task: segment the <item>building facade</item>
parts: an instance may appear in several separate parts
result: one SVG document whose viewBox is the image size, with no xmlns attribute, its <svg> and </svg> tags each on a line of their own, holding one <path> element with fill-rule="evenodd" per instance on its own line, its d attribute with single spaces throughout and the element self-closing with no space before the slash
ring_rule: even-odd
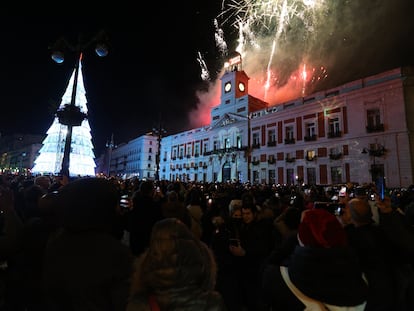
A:
<svg viewBox="0 0 414 311">
<path fill-rule="evenodd" d="M 270 105 L 248 94 L 248 76 L 241 68 L 241 60 L 234 57 L 221 78 L 221 99 L 219 105 L 211 110 L 211 124 L 176 134 L 162 137 L 158 145 L 156 135 L 145 135 L 113 151 L 117 156 L 111 161 L 111 171 L 117 173 L 120 163 L 127 173 L 138 172 L 140 177 L 187 181 L 216 182 L 238 181 L 243 182 L 277 184 L 337 184 L 351 182 L 362 184 L 374 181 L 379 177 L 384 177 L 388 187 L 407 187 L 413 183 L 414 71 L 412 67 L 394 69 L 277 105 Z M 159 176 L 155 174 L 159 163 Z M 155 160 L 159 148 L 159 160 Z M 115 160 L 117 169 L 112 170 Z"/>
<path fill-rule="evenodd" d="M 141 179 L 156 179 L 157 170 L 156 163 L 156 158 L 158 150 L 158 144 L 157 137 L 149 133 L 136 138 L 124 144 L 114 147 L 113 144 L 107 149 L 106 159 L 110 163 L 108 172 L 101 172 L 109 176 L 116 176 L 124 178 L 131 178 L 135 177 Z"/>
</svg>

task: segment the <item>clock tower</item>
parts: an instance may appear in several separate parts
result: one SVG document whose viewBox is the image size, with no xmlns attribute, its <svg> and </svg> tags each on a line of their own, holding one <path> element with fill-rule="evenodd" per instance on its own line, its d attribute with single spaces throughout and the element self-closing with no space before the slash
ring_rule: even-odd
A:
<svg viewBox="0 0 414 311">
<path fill-rule="evenodd" d="M 248 93 L 248 82 L 249 78 L 246 73 L 242 69 L 242 61 L 241 56 L 238 52 L 234 52 L 225 64 L 225 72 L 221 78 L 222 83 L 221 94 L 221 102 L 224 103 L 247 95 Z"/>
</svg>

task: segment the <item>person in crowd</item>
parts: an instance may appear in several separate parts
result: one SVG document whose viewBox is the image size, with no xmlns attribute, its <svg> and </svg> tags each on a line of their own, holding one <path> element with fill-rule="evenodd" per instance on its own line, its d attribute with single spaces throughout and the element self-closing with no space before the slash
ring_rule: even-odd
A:
<svg viewBox="0 0 414 311">
<path fill-rule="evenodd" d="M 10 280 L 11 278 L 10 271 L 12 263 L 21 246 L 21 238 L 23 230 L 23 222 L 16 212 L 14 204 L 14 191 L 6 184 L 1 184 L 0 187 L 0 310 L 7 310 L 13 298 L 13 292 L 10 288 Z"/>
<path fill-rule="evenodd" d="M 379 226 L 387 247 L 386 252 L 386 261 L 391 269 L 394 298 L 393 296 L 393 310 L 401 310 L 405 311 L 414 309 L 414 272 L 413 268 L 414 256 L 414 235 L 411 227 L 405 221 L 405 215 L 401 214 L 400 204 L 393 205 L 390 197 L 386 195 L 383 201 L 378 196 L 375 203 L 379 213 Z"/>
<path fill-rule="evenodd" d="M 168 192 L 166 201 L 161 205 L 162 215 L 163 218 L 176 218 L 180 220 L 191 229 L 192 227 L 192 220 L 190 212 L 187 208 L 182 200 L 180 200 L 179 194 L 174 190 Z"/>
<path fill-rule="evenodd" d="M 258 207 L 252 198 L 242 197 L 242 221 L 239 233 L 240 238 L 236 243 L 230 244 L 229 249 L 231 253 L 234 257 L 233 262 L 236 268 L 239 272 L 237 276 L 237 281 L 240 287 L 239 298 L 242 302 L 245 308 L 249 311 L 255 311 L 259 310 L 260 303 L 259 298 L 259 272 L 261 269 L 274 246 L 273 224 L 266 219 L 258 219 L 259 212 Z"/>
<path fill-rule="evenodd" d="M 114 222 L 117 216 L 117 206 L 119 202 L 119 192 L 112 182 L 103 178 L 86 177 L 71 181 L 60 189 L 57 201 L 59 218 L 61 222 L 61 227 L 57 233 L 49 239 L 44 255 L 43 278 L 43 284 L 49 309 L 63 311 L 85 310 L 108 311 L 124 311 L 127 305 L 134 257 L 129 248 L 120 241 L 113 233 Z"/>
<path fill-rule="evenodd" d="M 274 265 L 278 264 L 279 265 L 288 261 L 295 248 L 298 244 L 297 237 L 297 233 L 301 217 L 301 212 L 298 208 L 293 206 L 289 206 L 275 219 L 273 224 L 275 228 L 275 246 L 268 258 L 268 262 L 274 264 Z"/>
<path fill-rule="evenodd" d="M 127 220 L 127 229 L 129 233 L 129 246 L 134 256 L 138 256 L 145 251 L 149 244 L 152 227 L 154 223 L 163 218 L 160 203 L 155 201 L 154 197 L 155 193 L 154 184 L 152 180 L 147 180 L 141 182 L 137 191 L 132 194 L 132 209 L 126 214 Z"/>
<path fill-rule="evenodd" d="M 57 218 L 57 208 L 56 204 L 57 192 L 50 192 L 43 194 L 38 185 L 32 185 L 25 191 L 31 193 L 25 195 L 31 199 L 25 198 L 30 212 L 26 214 L 27 217 L 23 223 L 23 227 L 20 248 L 14 259 L 9 272 L 13 276 L 10 280 L 9 284 L 11 296 L 8 307 L 11 310 L 40 311 L 47 310 L 47 306 L 42 286 L 43 264 L 43 258 L 45 249 L 48 242 L 49 238 L 55 234 L 60 224 Z"/>
<path fill-rule="evenodd" d="M 314 208 L 302 212 L 301 221 L 298 227 L 298 244 L 291 256 L 287 266 L 267 264 L 261 275 L 262 284 L 261 295 L 264 310 L 291 310 L 323 310 L 364 310 L 368 293 L 368 286 L 364 278 L 357 256 L 348 244 L 346 232 L 335 216 L 327 210 Z"/>
<path fill-rule="evenodd" d="M 365 276 L 369 285 L 369 295 L 367 301 L 366 311 L 375 310 L 394 310 L 394 300 L 393 302 L 394 290 L 391 267 L 386 259 L 390 250 L 385 237 L 379 226 L 375 226 L 372 217 L 371 207 L 365 198 L 353 198 L 348 202 L 348 206 L 352 227 L 348 227 L 347 233 L 349 242 L 351 246 L 356 252 L 358 256 Z"/>
<path fill-rule="evenodd" d="M 222 296 L 214 290 L 216 279 L 216 265 L 214 257 L 207 245 L 194 235 L 188 227 L 177 218 L 166 218 L 157 222 L 153 227 L 149 247 L 135 262 L 135 267 L 127 311 L 165 310 L 172 311 L 226 311 Z"/>
<path fill-rule="evenodd" d="M 195 236 L 201 239 L 202 235 L 202 230 L 203 230 L 202 226 L 203 208 L 203 199 L 202 192 L 196 187 L 192 187 L 189 191 L 187 195 L 187 201 L 186 199 L 187 208 L 191 217 L 191 230 Z"/>
<path fill-rule="evenodd" d="M 210 246 L 216 259 L 218 270 L 217 275 L 216 290 L 221 293 L 227 309 L 236 311 L 242 309 L 242 301 L 240 298 L 241 289 L 238 280 L 238 276 L 240 273 L 239 267 L 236 263 L 238 259 L 230 251 L 230 245 L 239 245 L 240 237 L 240 229 L 242 221 L 242 201 L 239 199 L 232 199 L 229 204 L 229 217 L 221 216 L 217 216 L 214 218 L 215 224 L 215 230 L 211 240 Z"/>
<path fill-rule="evenodd" d="M 39 175 L 34 178 L 34 184 L 38 186 L 42 189 L 43 193 L 44 194 L 48 193 L 50 190 L 52 184 L 51 179 L 49 176 L 43 175 Z"/>
</svg>

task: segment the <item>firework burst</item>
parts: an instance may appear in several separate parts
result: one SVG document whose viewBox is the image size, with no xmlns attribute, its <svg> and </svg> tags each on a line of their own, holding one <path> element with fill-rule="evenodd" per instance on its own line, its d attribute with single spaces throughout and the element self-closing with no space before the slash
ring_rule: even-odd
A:
<svg viewBox="0 0 414 311">
<path fill-rule="evenodd" d="M 218 16 L 216 22 L 216 29 L 220 30 L 220 51 L 223 56 L 228 49 L 222 30 L 225 25 L 237 30 L 237 44 L 234 49 L 242 55 L 244 68 L 258 84 L 251 87 L 253 94 L 271 103 L 278 99 L 287 97 L 276 94 L 282 89 L 286 94 L 289 85 L 297 90 L 289 90 L 289 96 L 304 96 L 306 92 L 311 91 L 318 80 L 312 73 L 315 69 L 309 71 L 305 68 L 312 68 L 311 61 L 305 63 L 305 59 L 311 59 L 310 55 L 314 42 L 313 37 L 326 12 L 326 8 L 323 0 L 240 0 L 223 0 L 222 11 Z M 221 21 L 220 27 L 217 20 Z M 297 83 L 291 84 L 292 80 Z"/>
</svg>

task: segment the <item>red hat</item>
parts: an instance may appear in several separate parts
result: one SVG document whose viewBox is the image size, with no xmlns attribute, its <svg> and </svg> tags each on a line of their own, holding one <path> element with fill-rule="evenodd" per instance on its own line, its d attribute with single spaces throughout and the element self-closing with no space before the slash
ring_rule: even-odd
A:
<svg viewBox="0 0 414 311">
<path fill-rule="evenodd" d="M 347 245 L 347 238 L 345 230 L 334 215 L 324 209 L 313 209 L 309 210 L 305 210 L 302 214 L 302 219 L 298 229 L 298 237 L 301 243 L 305 246 L 330 248 L 333 247 L 343 247 Z"/>
</svg>

